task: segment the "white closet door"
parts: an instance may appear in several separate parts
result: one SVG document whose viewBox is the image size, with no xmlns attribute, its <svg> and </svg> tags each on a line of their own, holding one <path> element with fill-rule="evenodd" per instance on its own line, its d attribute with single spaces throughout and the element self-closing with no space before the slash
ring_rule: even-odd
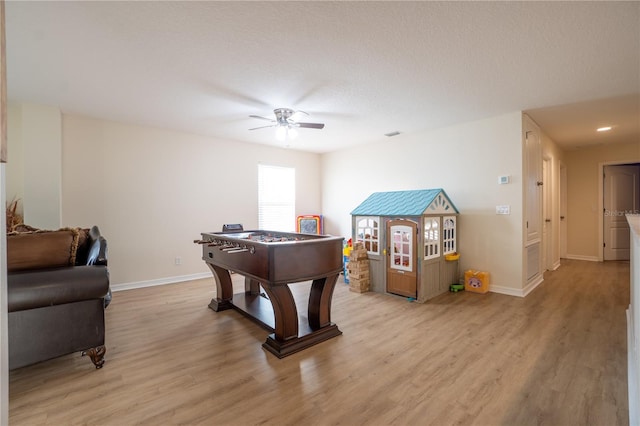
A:
<svg viewBox="0 0 640 426">
<path fill-rule="evenodd" d="M 604 252 L 604 260 L 630 260 L 630 232 L 625 213 L 639 213 L 640 207 L 640 165 L 626 165 L 624 166 L 604 166 L 604 218 L 603 222 Z"/>
</svg>

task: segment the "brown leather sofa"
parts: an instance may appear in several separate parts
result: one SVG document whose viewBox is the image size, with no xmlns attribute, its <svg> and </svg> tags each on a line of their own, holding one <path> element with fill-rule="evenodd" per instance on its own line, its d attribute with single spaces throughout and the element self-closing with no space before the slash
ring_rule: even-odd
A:
<svg viewBox="0 0 640 426">
<path fill-rule="evenodd" d="M 111 299 L 107 261 L 107 241 L 101 234 L 97 226 L 90 229 L 67 228 L 56 231 L 11 232 L 7 236 L 9 369 L 14 369 L 82 350 L 82 355 L 88 355 L 97 369 L 104 365 L 105 343 L 105 320 L 104 311 Z"/>
</svg>

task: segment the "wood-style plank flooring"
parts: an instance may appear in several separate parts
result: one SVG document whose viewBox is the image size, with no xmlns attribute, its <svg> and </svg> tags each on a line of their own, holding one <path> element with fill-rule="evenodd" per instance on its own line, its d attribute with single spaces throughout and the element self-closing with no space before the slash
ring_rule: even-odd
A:
<svg viewBox="0 0 640 426">
<path fill-rule="evenodd" d="M 629 303 L 629 262 L 596 263 L 566 260 L 557 271 L 545 273 L 545 282 L 524 299 L 499 294 L 447 293 L 423 305 L 390 295 L 353 293 L 340 281 L 334 293 L 332 319 L 345 334 L 280 360 L 261 348 L 268 332 L 233 310 L 216 313 L 206 307 L 214 293 L 213 279 L 118 292 L 107 310 L 107 350 L 105 368 L 96 371 L 89 360 L 74 354 L 10 372 L 10 421 L 11 425 L 72 424 L 129 425 L 135 424 L 280 425 L 454 425 L 628 425 L 626 323 L 625 311 Z M 292 286 L 302 292 L 308 285 L 303 283 Z"/>
</svg>

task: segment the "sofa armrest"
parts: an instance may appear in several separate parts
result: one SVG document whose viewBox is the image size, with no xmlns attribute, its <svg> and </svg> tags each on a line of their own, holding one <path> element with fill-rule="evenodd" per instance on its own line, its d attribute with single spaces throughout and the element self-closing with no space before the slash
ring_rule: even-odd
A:
<svg viewBox="0 0 640 426">
<path fill-rule="evenodd" d="M 9 273 L 7 277 L 8 299 L 8 311 L 10 312 L 75 302 L 79 301 L 104 298 L 109 293 L 109 274 L 106 266 L 77 266 L 71 267 Z"/>
<path fill-rule="evenodd" d="M 90 249 L 87 260 L 87 265 L 100 265 L 107 266 L 107 242 L 105 238 L 99 235 L 98 239 L 93 242 Z"/>
</svg>

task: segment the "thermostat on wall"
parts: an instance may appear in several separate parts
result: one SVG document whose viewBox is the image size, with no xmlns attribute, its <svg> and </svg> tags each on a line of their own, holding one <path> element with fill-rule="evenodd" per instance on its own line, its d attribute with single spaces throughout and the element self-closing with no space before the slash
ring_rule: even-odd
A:
<svg viewBox="0 0 640 426">
<path fill-rule="evenodd" d="M 499 176 L 499 184 L 506 184 L 510 183 L 510 176 L 506 175 L 502 176 Z"/>
</svg>

